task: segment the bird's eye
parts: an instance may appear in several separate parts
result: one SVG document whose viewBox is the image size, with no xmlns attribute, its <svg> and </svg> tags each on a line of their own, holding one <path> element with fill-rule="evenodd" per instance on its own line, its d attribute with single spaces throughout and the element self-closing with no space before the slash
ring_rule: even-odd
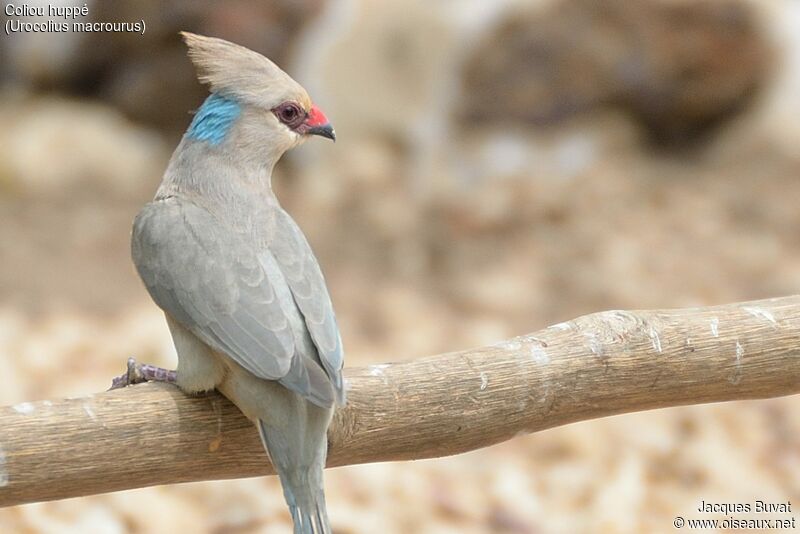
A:
<svg viewBox="0 0 800 534">
<path fill-rule="evenodd" d="M 304 114 L 297 104 L 289 101 L 278 106 L 274 111 L 279 120 L 291 128 L 297 127 L 302 121 L 304 117 Z"/>
<path fill-rule="evenodd" d="M 286 107 L 282 112 L 282 117 L 285 121 L 290 122 L 294 120 L 297 117 L 298 113 L 297 109 L 293 107 Z"/>
</svg>

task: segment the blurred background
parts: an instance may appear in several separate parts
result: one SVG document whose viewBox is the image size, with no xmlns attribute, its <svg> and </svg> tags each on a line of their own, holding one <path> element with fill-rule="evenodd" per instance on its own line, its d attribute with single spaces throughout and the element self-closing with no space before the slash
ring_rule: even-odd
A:
<svg viewBox="0 0 800 534">
<path fill-rule="evenodd" d="M 149 0 L 88 2 L 91 21 L 146 21 L 146 33 L 18 33 L 0 37 L 0 400 L 3 404 L 103 391 L 132 354 L 140 360 L 174 368 L 175 356 L 162 315 L 142 288 L 129 259 L 130 226 L 135 213 L 154 193 L 170 154 L 204 97 L 177 33 L 180 29 L 222 37 L 265 53 L 302 82 L 336 127 L 338 142 L 310 142 L 283 159 L 273 180 L 280 198 L 305 231 L 325 271 L 344 338 L 348 366 L 401 360 L 492 343 L 598 310 L 698 306 L 800 293 L 800 3 L 795 0 L 571 0 L 497 1 Z M 670 533 L 675 515 L 691 516 L 701 502 L 800 501 L 800 398 L 766 401 L 690 407 L 621 416 L 554 429 L 461 456 L 431 461 L 346 467 L 326 472 L 330 514 L 336 533 Z M 159 487 L 0 510 L 0 533 L 283 533 L 291 528 L 277 479 L 256 478 Z"/>
</svg>

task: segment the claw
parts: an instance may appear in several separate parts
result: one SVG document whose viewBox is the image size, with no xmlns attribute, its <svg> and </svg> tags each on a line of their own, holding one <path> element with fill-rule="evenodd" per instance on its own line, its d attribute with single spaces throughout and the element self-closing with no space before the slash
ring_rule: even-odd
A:
<svg viewBox="0 0 800 534">
<path fill-rule="evenodd" d="M 151 381 L 156 381 L 170 383 L 175 383 L 176 379 L 176 371 L 165 369 L 147 364 L 138 364 L 134 357 L 129 357 L 127 361 L 127 368 L 126 372 L 112 379 L 112 384 L 109 390 L 117 389 L 144 382 Z"/>
</svg>

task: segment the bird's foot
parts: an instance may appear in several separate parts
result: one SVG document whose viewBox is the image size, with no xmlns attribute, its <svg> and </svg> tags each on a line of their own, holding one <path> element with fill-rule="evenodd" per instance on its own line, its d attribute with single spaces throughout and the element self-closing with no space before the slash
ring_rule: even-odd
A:
<svg viewBox="0 0 800 534">
<path fill-rule="evenodd" d="M 112 380 L 112 384 L 109 390 L 121 388 L 131 385 L 150 381 L 170 383 L 176 383 L 176 371 L 162 368 L 147 364 L 139 364 L 133 357 L 129 357 L 127 361 L 127 371 L 121 375 L 116 377 Z"/>
</svg>

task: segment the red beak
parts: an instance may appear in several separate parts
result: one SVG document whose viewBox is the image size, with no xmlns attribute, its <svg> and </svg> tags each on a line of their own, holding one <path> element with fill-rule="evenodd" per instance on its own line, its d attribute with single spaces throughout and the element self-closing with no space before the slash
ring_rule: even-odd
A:
<svg viewBox="0 0 800 534">
<path fill-rule="evenodd" d="M 319 135 L 330 139 L 335 142 L 336 137 L 334 129 L 322 111 L 317 106 L 313 105 L 304 124 L 306 127 L 304 133 L 311 135 Z"/>
</svg>

